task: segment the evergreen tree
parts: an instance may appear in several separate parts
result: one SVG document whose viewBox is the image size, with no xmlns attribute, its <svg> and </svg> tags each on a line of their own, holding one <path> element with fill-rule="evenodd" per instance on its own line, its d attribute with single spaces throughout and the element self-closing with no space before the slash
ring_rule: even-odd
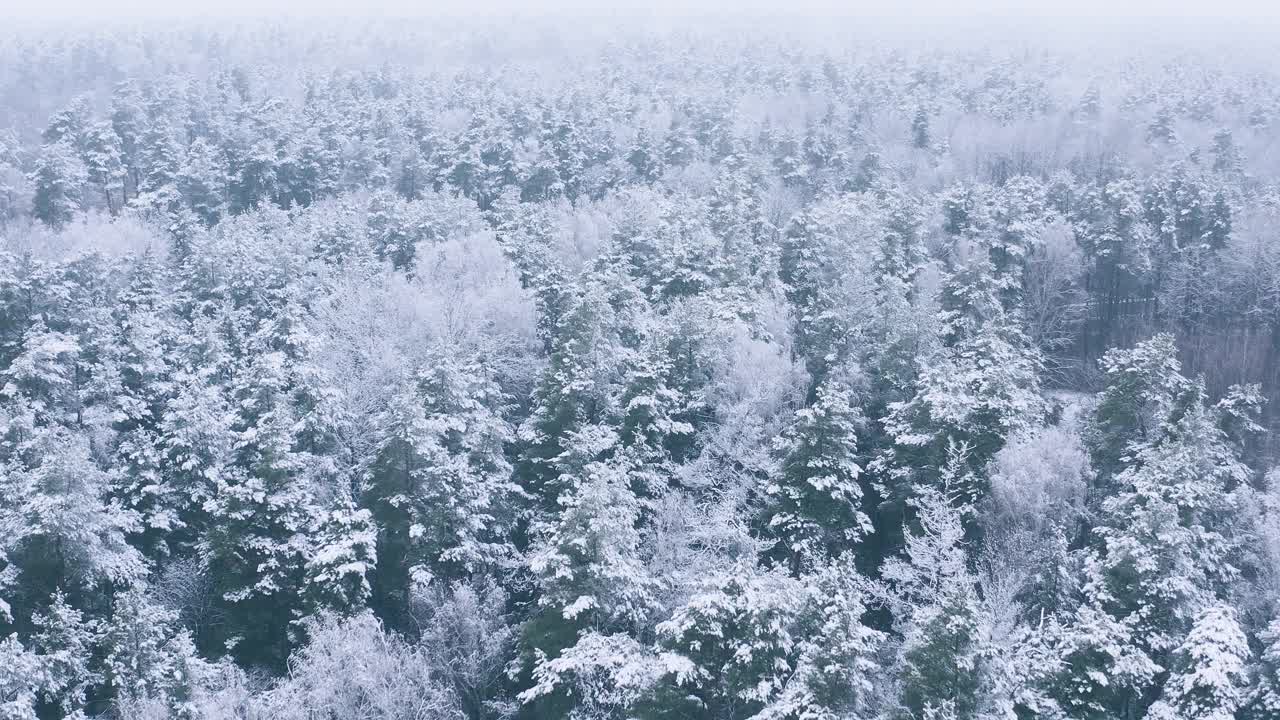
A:
<svg viewBox="0 0 1280 720">
<path fill-rule="evenodd" d="M 103 681 L 114 690 L 115 703 L 127 709 L 149 703 L 158 704 L 173 717 L 185 718 L 192 716 L 186 712 L 197 678 L 193 677 L 201 662 L 196 656 L 194 645 L 174 612 L 156 603 L 139 590 L 133 590 L 116 595 L 111 619 L 103 625 L 101 643 L 105 651 Z"/>
<path fill-rule="evenodd" d="M 594 646 L 602 637 L 617 634 L 634 637 L 649 624 L 648 617 L 653 611 L 659 585 L 642 564 L 639 527 L 641 504 L 632 489 L 635 461 L 618 448 L 618 435 L 607 428 L 593 424 L 569 436 L 569 448 L 557 461 L 565 489 L 559 497 L 560 516 L 543 527 L 529 562 L 540 589 L 538 611 L 525 626 L 522 650 L 538 684 L 523 697 L 538 713 L 560 713 L 582 693 L 581 688 L 557 681 L 556 660 Z"/>
<path fill-rule="evenodd" d="M 773 501 L 769 521 L 770 530 L 780 538 L 780 552 L 790 558 L 793 573 L 803 562 L 836 555 L 871 531 L 870 520 L 861 505 L 862 491 L 859 481 L 861 470 L 858 460 L 858 432 L 863 420 L 849 389 L 837 379 L 831 378 L 818 387 L 815 404 L 797 411 L 793 425 L 780 437 L 775 450 L 779 457 L 778 473 L 766 489 Z"/>
<path fill-rule="evenodd" d="M 166 293 L 167 274 L 158 260 L 149 254 L 138 260 L 128 287 L 121 296 L 115 313 L 109 372 L 115 381 L 110 389 L 115 406 L 113 451 L 119 461 L 119 470 L 114 480 L 113 495 L 126 507 L 137 513 L 141 523 L 140 535 L 131 540 L 153 560 L 162 558 L 171 552 L 166 539 L 180 537 L 181 507 L 188 499 L 182 488 L 170 485 L 164 475 L 161 427 L 167 403 L 174 393 L 171 344 L 178 334 Z"/>
<path fill-rule="evenodd" d="M 0 640 L 0 714 L 8 720 L 37 720 L 36 710 L 42 679 L 40 658 L 24 646 L 15 635 L 11 634 Z"/>
<path fill-rule="evenodd" d="M 66 142 L 73 147 L 79 148 L 83 146 L 88 137 L 91 111 L 89 105 L 89 96 L 81 95 L 72 99 L 67 106 L 53 115 L 41 136 L 42 140 L 46 143 Z"/>
<path fill-rule="evenodd" d="M 132 187 L 135 195 L 141 179 L 141 159 L 139 155 L 142 138 L 148 122 L 140 89 L 133 80 L 127 80 L 116 85 L 112 94 L 110 120 L 112 127 L 120 141 L 121 159 L 126 169 L 126 186 L 123 190 L 123 200 L 127 202 L 129 188 Z"/>
<path fill-rule="evenodd" d="M 786 703 L 782 696 L 800 655 L 806 629 L 797 625 L 806 599 L 802 583 L 778 570 L 762 573 L 749 566 L 737 565 L 723 577 L 708 578 L 692 597 L 657 628 L 662 647 L 681 661 L 672 663 L 666 681 L 656 687 L 655 697 L 647 701 L 647 715 L 655 718 L 702 717 L 721 719 L 754 716 L 773 703 Z M 792 692 L 803 693 L 809 688 L 796 687 Z"/>
<path fill-rule="evenodd" d="M 311 551 L 307 561 L 306 604 L 318 612 L 331 611 L 353 613 L 363 609 L 369 602 L 372 592 L 370 580 L 377 562 L 377 545 L 378 533 L 370 512 L 344 500 L 340 502 L 317 522 L 310 535 Z"/>
<path fill-rule="evenodd" d="M 617 417 L 623 378 L 618 358 L 624 346 L 625 318 L 611 301 L 613 295 L 626 300 L 631 309 L 638 309 L 632 286 L 624 281 L 614 288 L 606 287 L 602 278 L 568 297 L 556 327 L 547 368 L 533 395 L 533 409 L 518 431 L 523 450 L 517 472 L 523 488 L 537 499 L 541 506 L 549 511 L 557 508 L 557 498 L 566 485 L 560 480 L 561 466 L 559 459 L 563 454 L 575 450 L 567 443 L 570 435 Z"/>
<path fill-rule="evenodd" d="M 1257 636 L 1263 649 L 1249 670 L 1252 677 L 1252 687 L 1239 714 L 1248 719 L 1270 717 L 1280 712 L 1280 620 L 1273 619 Z"/>
<path fill-rule="evenodd" d="M 777 231 L 767 216 L 764 200 L 766 189 L 763 174 L 745 159 L 734 154 L 724 160 L 724 167 L 717 179 L 708 208 L 708 223 L 712 231 L 721 239 L 723 247 L 722 254 L 726 263 L 726 280 L 732 283 L 753 287 L 768 282 L 771 274 L 776 273 L 778 248 Z"/>
<path fill-rule="evenodd" d="M 519 491 L 510 479 L 511 469 L 504 452 L 514 433 L 503 418 L 504 397 L 482 365 L 437 352 L 411 384 L 395 397 L 381 420 L 381 440 L 365 487 L 363 503 L 370 508 L 378 529 L 378 562 L 373 584 L 377 607 L 390 614 L 393 608 L 406 606 L 411 578 L 419 572 L 448 581 L 504 566 L 513 556 L 511 537 Z"/>
<path fill-rule="evenodd" d="M 8 601 L 14 610 L 25 617 L 56 590 L 64 589 L 78 602 L 87 602 L 108 588 L 129 585 L 144 578 L 145 569 L 141 555 L 126 542 L 126 536 L 136 530 L 137 516 L 108 498 L 108 476 L 92 459 L 88 439 L 82 434 L 60 427 L 32 428 L 18 422 L 5 427 L 7 437 L 17 441 L 14 453 L 0 471 L 5 501 L 0 507 L 0 527 L 4 527 L 3 553 L 7 564 L 18 572 Z"/>
<path fill-rule="evenodd" d="M 165 540 L 171 556 L 191 556 L 211 521 L 208 502 L 213 499 L 224 471 L 232 461 L 235 438 L 233 427 L 235 418 L 221 387 L 216 382 L 217 365 L 201 367 L 179 367 L 173 376 L 174 394 L 167 401 L 160 421 L 158 443 L 161 458 L 158 464 L 164 498 L 176 501 L 164 509 L 177 517 L 177 523 L 171 526 Z"/>
<path fill-rule="evenodd" d="M 875 243 L 884 227 L 882 207 L 876 199 L 867 195 L 849 194 L 793 219 L 782 240 L 779 276 L 796 316 L 795 340 L 797 353 L 803 357 L 812 378 L 811 391 L 823 382 L 828 373 L 848 362 L 860 332 L 866 327 L 869 313 L 875 305 L 871 266 Z"/>
<path fill-rule="evenodd" d="M 34 168 L 28 176 L 33 188 L 32 213 L 35 218 L 54 228 L 58 228 L 69 222 L 82 207 L 82 190 L 88 179 L 88 171 L 69 142 L 62 141 L 43 146 L 36 160 Z"/>
<path fill-rule="evenodd" d="M 1000 298 L 1000 288 L 1007 286 L 989 253 L 976 246 L 943 281 L 941 304 L 942 345 L 918 361 L 918 373 L 910 399 L 891 403 L 884 427 L 894 443 L 887 456 L 878 459 L 878 467 L 887 471 L 886 497 L 902 498 L 909 485 L 935 481 L 947 461 L 950 447 L 965 446 L 967 464 L 978 484 L 960 491 L 959 500 L 973 505 L 985 496 L 984 468 L 1013 431 L 1038 424 L 1044 416 L 1044 403 L 1039 392 L 1040 356 L 1023 333 L 1017 308 L 1006 309 Z"/>
<path fill-rule="evenodd" d="M 0 711 L 13 720 L 34 720 L 41 717 L 84 717 L 89 692 L 99 678 L 92 667 L 92 653 L 99 636 L 97 624 L 84 618 L 83 613 L 69 605 L 62 593 L 54 593 L 46 607 L 33 616 L 29 645 L 25 646 L 14 634 L 0 641 L 0 656 L 5 662 L 0 668 Z"/>
<path fill-rule="evenodd" d="M 226 208 L 226 188 L 225 171 L 215 146 L 209 143 L 203 138 L 197 138 L 187 149 L 187 160 L 178 173 L 176 180 L 182 197 L 196 215 L 207 225 L 213 225 L 221 218 Z"/>
<path fill-rule="evenodd" d="M 977 712 L 983 660 L 981 642 L 984 618 L 978 595 L 976 579 L 969 569 L 961 513 L 972 512 L 967 506 L 953 507 L 954 499 L 945 494 L 948 489 L 925 486 L 918 489 L 913 502 L 919 531 L 906 535 L 905 557 L 889 559 L 882 568 L 883 592 L 894 618 L 894 626 L 902 641 L 897 652 L 900 715 L 907 718 L 928 717 L 973 718 Z"/>
<path fill-rule="evenodd" d="M 1067 631 L 1098 638 L 1077 647 L 1067 657 L 1067 677 L 1057 681 L 1065 706 L 1091 717 L 1114 713 L 1140 713 L 1150 705 L 1160 672 L 1171 665 L 1176 649 L 1194 625 L 1198 612 L 1222 599 L 1239 574 L 1240 554 L 1232 521 L 1239 511 L 1236 491 L 1248 480 L 1248 471 L 1238 458 L 1238 452 L 1221 428 L 1220 411 L 1205 404 L 1203 386 L 1176 375 L 1175 367 L 1166 366 L 1161 385 L 1183 388 L 1143 441 L 1132 444 L 1100 505 L 1102 520 L 1093 531 L 1098 541 L 1085 558 L 1084 604 Z M 1158 338 L 1134 349 L 1135 358 L 1151 353 L 1165 340 Z"/>
<path fill-rule="evenodd" d="M 655 142 L 646 128 L 640 128 L 632 145 L 626 157 L 627 161 L 641 181 L 651 183 L 657 180 L 662 172 L 664 160 Z"/>
<path fill-rule="evenodd" d="M 37 706 L 40 716 L 84 717 L 90 693 L 100 678 L 94 667 L 93 653 L 101 632 L 99 623 L 85 618 L 83 613 L 69 604 L 60 592 L 54 594 L 48 606 L 33 617 L 34 631 L 31 638 L 32 649 L 37 655 L 40 668 L 38 691 L 40 702 Z"/>
<path fill-rule="evenodd" d="M 875 693 L 884 673 L 879 660 L 886 639 L 884 634 L 864 624 L 865 607 L 861 576 L 847 559 L 826 564 L 806 580 L 809 598 L 796 635 L 800 639 L 798 656 L 794 663 L 794 672 L 782 690 L 757 716 L 763 718 L 801 718 L 812 719 L 873 717 L 884 704 Z"/>
<path fill-rule="evenodd" d="M 208 530 L 201 541 L 201 554 L 225 611 L 236 620 L 221 629 L 226 646 L 240 662 L 280 667 L 291 649 L 289 626 L 299 615 L 308 546 L 306 534 L 311 525 L 316 488 L 307 481 L 305 456 L 297 450 L 299 421 L 290 399 L 290 382 L 284 352 L 263 352 L 250 361 L 231 389 L 239 411 L 233 429 L 233 462 L 218 476 L 212 497 L 205 505 L 210 515 Z"/>
<path fill-rule="evenodd" d="M 1173 404 L 1186 390 L 1188 382 L 1180 373 L 1180 366 L 1176 358 L 1176 345 L 1172 335 L 1159 334 L 1129 350 L 1111 350 L 1100 362 L 1108 382 L 1098 401 L 1089 442 L 1093 465 L 1104 484 L 1124 467 L 1124 459 L 1134 445 L 1149 441 L 1171 411 Z"/>
<path fill-rule="evenodd" d="M 184 163 L 183 149 L 175 136 L 175 132 L 165 120 L 158 120 L 147 126 L 139 140 L 138 153 L 139 176 L 135 201 L 142 208 L 169 223 L 176 216 L 182 204 L 179 188 L 178 178 Z"/>
<path fill-rule="evenodd" d="M 925 149 L 929 147 L 931 140 L 930 136 L 929 117 L 928 111 L 923 107 L 919 107 L 916 111 L 911 124 L 911 142 L 913 147 L 920 149 Z"/>
<path fill-rule="evenodd" d="M 1161 697 L 1148 711 L 1147 716 L 1153 720 L 1196 719 L 1228 720 L 1235 717 L 1245 695 L 1245 671 L 1250 652 L 1246 638 L 1231 609 L 1220 606 L 1212 606 L 1199 613 L 1186 639 L 1174 652 L 1169 677 L 1165 680 Z"/>
<path fill-rule="evenodd" d="M 88 181 L 98 185 L 101 190 L 109 212 L 114 215 L 123 205 L 123 186 L 125 171 L 121 155 L 121 143 L 110 123 L 102 122 L 93 125 L 87 132 L 82 153 Z M 120 189 L 121 199 L 119 204 L 115 201 L 116 188 Z"/>
</svg>

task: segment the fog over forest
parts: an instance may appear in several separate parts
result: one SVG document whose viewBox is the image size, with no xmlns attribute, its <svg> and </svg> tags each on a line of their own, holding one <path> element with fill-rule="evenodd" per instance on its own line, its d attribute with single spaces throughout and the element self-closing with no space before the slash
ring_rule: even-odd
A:
<svg viewBox="0 0 1280 720">
<path fill-rule="evenodd" d="M 51 0 L 0 9 L 0 720 L 1280 720 L 1280 61 L 1280 9 L 1234 0 L 1217 3 L 773 3 L 401 2 L 221 2 L 199 10 L 153 0 L 98 3 Z"/>
</svg>

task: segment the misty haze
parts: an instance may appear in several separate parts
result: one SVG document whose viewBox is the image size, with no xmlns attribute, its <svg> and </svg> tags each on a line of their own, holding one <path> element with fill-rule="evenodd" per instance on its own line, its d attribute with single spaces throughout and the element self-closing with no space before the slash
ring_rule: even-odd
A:
<svg viewBox="0 0 1280 720">
<path fill-rule="evenodd" d="M 0 720 L 1280 720 L 1280 144 L 1280 12 L 1244 3 L 1021 3 L 623 3 L 413 2 L 217 3 L 0 0 L 0 81 Z"/>
</svg>

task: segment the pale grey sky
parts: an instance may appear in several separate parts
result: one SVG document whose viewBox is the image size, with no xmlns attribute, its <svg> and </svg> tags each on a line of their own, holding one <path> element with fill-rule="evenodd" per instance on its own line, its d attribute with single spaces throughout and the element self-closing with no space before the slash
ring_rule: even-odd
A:
<svg viewBox="0 0 1280 720">
<path fill-rule="evenodd" d="M 878 16 L 908 19 L 919 17 L 1069 17 L 1093 20 L 1194 19 L 1280 20 L 1280 2 L 1256 0 L 1069 0 L 1061 3 L 1030 0 L 852 0 L 631 0 L 357 0 L 93 0 L 0 0 L 0 16 L 39 19 L 96 19 L 156 17 L 235 17 L 285 15 L 370 16 L 491 15 L 557 13 L 585 13 L 599 16 L 620 13 L 660 14 L 664 15 L 751 14 Z"/>
</svg>

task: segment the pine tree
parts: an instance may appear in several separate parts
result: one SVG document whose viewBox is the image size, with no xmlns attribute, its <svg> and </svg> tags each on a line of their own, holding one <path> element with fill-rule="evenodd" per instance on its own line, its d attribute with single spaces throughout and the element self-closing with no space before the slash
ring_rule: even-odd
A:
<svg viewBox="0 0 1280 720">
<path fill-rule="evenodd" d="M 655 304 L 705 293 L 722 286 L 727 269 L 726 259 L 721 255 L 722 244 L 706 225 L 704 208 L 697 206 L 687 208 L 676 204 L 652 192 L 637 191 L 627 195 L 625 210 L 611 238 L 609 261 L 616 263 L 633 278 L 641 291 Z"/>
<path fill-rule="evenodd" d="M 40 717 L 83 717 L 89 692 L 100 679 L 93 667 L 93 650 L 100 637 L 97 623 L 84 618 L 83 613 L 68 604 L 63 594 L 56 593 L 48 600 L 47 606 L 32 617 L 32 632 L 28 644 L 24 645 L 14 633 L 0 641 L 0 716 L 14 720 L 35 720 Z"/>
<path fill-rule="evenodd" d="M 812 637 L 803 635 L 813 630 L 798 623 L 807 602 L 804 584 L 779 570 L 761 572 L 749 565 L 738 564 L 722 576 L 705 579 L 686 602 L 657 627 L 661 649 L 674 655 L 665 677 L 642 707 L 645 717 L 658 718 L 703 717 L 719 720 L 754 716 L 771 705 L 781 710 L 790 698 L 784 698 L 788 680 L 795 671 L 802 647 Z M 791 691 L 802 695 L 812 688 L 798 686 Z M 806 679 L 814 679 L 812 669 L 806 668 Z"/>
<path fill-rule="evenodd" d="M 299 421 L 289 396 L 291 388 L 285 353 L 266 351 L 252 358 L 231 390 L 238 407 L 232 463 L 217 478 L 213 496 L 205 504 L 210 526 L 201 541 L 201 555 L 225 610 L 235 621 L 221 630 L 227 645 L 240 662 L 280 667 L 290 650 L 289 626 L 299 613 L 315 490 L 307 481 L 305 456 L 296 449 Z"/>
<path fill-rule="evenodd" d="M 780 540 L 779 552 L 790 558 L 793 572 L 806 562 L 837 555 L 871 531 L 870 520 L 861 505 L 862 489 L 859 483 L 861 468 L 858 461 L 858 431 L 864 420 L 847 386 L 837 379 L 830 378 L 818 387 L 814 404 L 797 411 L 793 424 L 778 440 L 775 451 L 779 457 L 779 469 L 766 490 L 772 501 L 769 522 L 770 529 Z"/>
<path fill-rule="evenodd" d="M 960 445 L 967 447 L 968 468 L 981 482 L 987 462 L 999 451 L 1012 432 L 1038 424 L 1044 416 L 1044 403 L 1039 392 L 1040 356 L 1022 331 L 1018 307 L 1006 308 L 999 291 L 1008 285 L 1005 274 L 998 270 L 989 253 L 978 245 L 944 279 L 941 301 L 942 346 L 918 360 L 918 371 L 912 398 L 892 403 L 883 425 L 894 443 L 889 454 L 876 462 L 888 475 L 885 496 L 900 499 L 912 484 L 936 482 L 950 447 Z M 959 500 L 973 504 L 985 496 L 985 482 L 963 490 Z"/>
<path fill-rule="evenodd" d="M 393 267 L 400 270 L 408 270 L 413 267 L 417 244 L 421 239 L 420 228 L 414 227 L 415 223 L 410 211 L 413 207 L 389 193 L 377 193 L 371 200 L 368 224 L 368 230 L 372 246 L 380 258 L 390 261 Z"/>
<path fill-rule="evenodd" d="M 137 516 L 108 498 L 108 476 L 92 459 L 87 436 L 62 427 L 31 428 L 14 425 L 5 428 L 7 437 L 21 437 L 15 455 L 4 464 L 0 477 L 5 501 L 0 506 L 0 525 L 5 531 L 0 550 L 17 573 L 17 586 L 8 601 L 25 615 L 57 589 L 67 590 L 78 603 L 112 586 L 125 586 L 141 580 L 146 573 L 141 555 L 126 542 L 126 536 L 136 530 Z"/>
<path fill-rule="evenodd" d="M 41 136 L 45 143 L 65 142 L 76 148 L 82 147 L 89 135 L 90 117 L 89 96 L 81 95 L 72 99 L 67 106 L 53 115 Z"/>
<path fill-rule="evenodd" d="M 62 141 L 43 146 L 32 171 L 28 176 L 34 190 L 32 213 L 37 219 L 54 228 L 59 228 L 71 221 L 77 212 L 82 209 L 82 188 L 88 181 L 88 171 L 70 142 Z"/>
<path fill-rule="evenodd" d="M 925 149 L 929 147 L 931 141 L 930 134 L 929 115 L 927 110 L 923 107 L 918 107 L 913 118 L 911 128 L 911 138 L 912 146 L 919 149 Z"/>
<path fill-rule="evenodd" d="M 11 131 L 7 133 L 0 133 L 0 223 L 7 224 L 24 212 L 27 204 L 24 197 L 28 188 L 28 181 L 21 169 L 24 152 L 17 139 L 16 134 Z"/>
<path fill-rule="evenodd" d="M 562 508 L 559 517 L 542 527 L 528 563 L 539 585 L 539 610 L 525 626 L 522 650 L 533 677 L 541 679 L 522 698 L 540 712 L 555 713 L 582 693 L 571 684 L 557 682 L 557 659 L 582 653 L 610 635 L 632 639 L 649 624 L 659 586 L 642 564 L 640 528 L 641 504 L 632 489 L 635 460 L 619 450 L 617 433 L 593 424 L 567 437 L 567 449 L 557 461 L 565 488 L 558 501 Z"/>
<path fill-rule="evenodd" d="M 1193 627 L 1200 610 L 1218 603 L 1239 576 L 1240 552 L 1233 520 L 1239 512 L 1236 490 L 1248 480 L 1249 472 L 1222 428 L 1221 411 L 1206 404 L 1202 385 L 1176 375 L 1175 366 L 1165 365 L 1157 386 L 1181 388 L 1177 398 L 1160 398 L 1162 409 L 1142 441 L 1133 442 L 1099 504 L 1102 517 L 1093 531 L 1096 542 L 1085 557 L 1083 591 L 1085 600 L 1066 632 L 1095 638 L 1082 643 L 1070 638 L 1066 676 L 1057 682 L 1064 706 L 1093 717 L 1114 713 L 1141 713 L 1150 703 L 1161 669 L 1170 667 L 1179 644 Z M 1132 357 L 1145 357 L 1166 341 L 1159 338 L 1134 349 Z M 1135 372 L 1117 377 L 1116 399 Z"/>
<path fill-rule="evenodd" d="M 111 618 L 103 626 L 101 645 L 105 651 L 103 680 L 114 692 L 115 702 L 125 708 L 149 702 L 159 704 L 175 717 L 187 717 L 183 711 L 197 681 L 192 675 L 201 662 L 196 656 L 194 646 L 186 631 L 179 623 L 176 613 L 156 603 L 138 589 L 116 594 Z"/>
<path fill-rule="evenodd" d="M 679 118 L 673 118 L 663 143 L 662 152 L 662 163 L 668 167 L 682 167 L 687 165 L 695 159 L 697 144 L 688 123 Z"/>
<path fill-rule="evenodd" d="M 1152 720 L 1232 720 L 1245 697 L 1246 666 L 1250 653 L 1247 640 L 1231 609 L 1221 606 L 1211 606 L 1200 612 L 1185 640 L 1174 652 L 1169 677 L 1165 680 L 1161 697 L 1149 710 L 1146 717 Z"/>
<path fill-rule="evenodd" d="M 119 299 L 115 314 L 109 369 L 116 380 L 109 390 L 114 399 L 113 452 L 119 463 L 112 492 L 123 505 L 137 513 L 141 522 L 141 536 L 132 539 L 153 561 L 170 553 L 166 537 L 177 538 L 181 520 L 179 513 L 187 498 L 183 488 L 176 488 L 165 482 L 161 427 L 167 403 L 174 393 L 171 343 L 178 335 L 165 285 L 168 278 L 161 264 L 150 254 L 138 259 L 128 286 Z"/>
<path fill-rule="evenodd" d="M 0 716 L 8 720 L 37 720 L 36 710 L 42 681 L 42 664 L 38 655 L 26 648 L 15 635 L 11 634 L 0 640 Z"/>
<path fill-rule="evenodd" d="M 636 488 L 643 496 L 651 498 L 659 495 L 673 482 L 676 465 L 689 460 L 698 453 L 697 434 L 712 413 L 704 398 L 706 378 L 703 370 L 708 339 L 702 328 L 691 328 L 682 323 L 674 327 L 655 316 L 637 318 L 631 333 L 637 336 L 636 347 L 619 351 L 622 378 L 617 423 L 621 441 L 636 458 L 640 459 L 651 477 L 647 488 Z"/>
<path fill-rule="evenodd" d="M 22 334 L 20 351 L 3 372 L 4 384 L 1 388 L 5 396 L 19 404 L 29 413 L 33 422 L 40 426 L 51 425 L 74 426 L 79 420 L 81 399 L 82 347 L 72 334 L 49 329 L 43 318 L 38 317 Z"/>
<path fill-rule="evenodd" d="M 1100 88 L 1092 82 L 1078 102 L 1074 112 L 1080 122 L 1094 122 L 1100 117 L 1102 109 L 1102 97 Z"/>
<path fill-rule="evenodd" d="M 822 383 L 827 374 L 848 363 L 875 304 L 872 259 L 877 249 L 873 247 L 884 228 L 884 210 L 875 198 L 867 195 L 849 194 L 797 216 L 783 235 L 778 275 L 795 313 L 796 351 L 804 360 L 812 378 L 811 391 Z"/>
<path fill-rule="evenodd" d="M 210 523 L 208 504 L 215 494 L 224 471 L 231 463 L 235 437 L 233 426 L 235 418 L 221 387 L 216 383 L 217 365 L 212 364 L 201 367 L 181 367 L 173 376 L 174 394 L 166 403 L 159 427 L 158 444 L 162 459 L 159 464 L 161 483 L 167 497 L 177 501 L 166 509 L 176 515 L 177 522 L 164 539 L 171 555 L 190 557 Z"/>
<path fill-rule="evenodd" d="M 822 566 L 816 573 L 804 579 L 808 590 L 808 602 L 795 635 L 801 639 L 793 673 L 782 690 L 756 715 L 763 720 L 777 719 L 832 720 L 836 718 L 871 718 L 880 708 L 883 702 L 875 693 L 883 675 L 880 658 L 886 635 L 864 624 L 865 606 L 862 578 L 847 557 Z"/>
<path fill-rule="evenodd" d="M 121 143 L 121 159 L 126 169 L 126 185 L 123 189 L 123 201 L 128 202 L 128 188 L 132 187 L 135 194 L 141 179 L 141 170 L 139 152 L 147 122 L 141 91 L 133 81 L 127 80 L 116 85 L 112 94 L 110 123 Z"/>
<path fill-rule="evenodd" d="M 1137 713 L 1131 703 L 1133 687 L 1149 687 L 1163 670 L 1139 644 L 1133 621 L 1117 620 L 1093 599 L 1088 599 L 1069 614 L 1053 639 L 1057 657 L 1057 670 L 1046 679 L 1043 687 L 1067 717 L 1085 720 L 1102 720 L 1115 717 L 1117 707 Z"/>
<path fill-rule="evenodd" d="M 1280 713 L 1280 619 L 1272 619 L 1270 623 L 1256 635 L 1257 639 L 1263 649 L 1250 668 L 1252 679 L 1252 688 L 1240 713 L 1242 717 L 1250 719 L 1273 717 L 1276 713 Z"/>
<path fill-rule="evenodd" d="M 1172 110 L 1168 106 L 1159 108 L 1147 125 L 1146 130 L 1146 139 L 1149 144 L 1157 146 L 1170 146 L 1175 145 L 1180 141 L 1174 125 L 1175 118 Z"/>
<path fill-rule="evenodd" d="M 514 433 L 502 417 L 504 398 L 483 365 L 437 353 L 409 386 L 397 395 L 380 421 L 382 438 L 369 474 L 362 502 L 371 509 L 378 528 L 378 560 L 374 583 L 378 606 L 385 611 L 406 605 L 412 575 L 420 572 L 449 581 L 503 566 L 513 555 L 511 536 L 519 490 L 510 480 L 511 468 L 504 455 Z"/>
<path fill-rule="evenodd" d="M 1213 157 L 1213 169 L 1217 172 L 1228 174 L 1238 174 L 1243 172 L 1243 162 L 1238 149 L 1233 139 L 1231 129 L 1223 128 L 1214 132 L 1212 149 Z"/>
<path fill-rule="evenodd" d="M 648 130 L 642 127 L 638 131 L 635 139 L 626 157 L 628 163 L 642 182 L 652 183 L 662 175 L 664 160 L 660 151 Z"/>
<path fill-rule="evenodd" d="M 762 286 L 776 270 L 778 252 L 777 231 L 767 216 L 764 205 L 765 183 L 762 172 L 737 155 L 733 155 L 725 159 L 721 173 L 717 178 L 708 209 L 708 225 L 722 242 L 727 282 L 750 287 Z"/>
<path fill-rule="evenodd" d="M 109 123 L 102 122 L 95 124 L 88 129 L 82 151 L 82 159 L 85 166 L 88 180 L 100 187 L 109 212 L 115 215 L 123 205 L 125 169 L 122 161 L 120 140 Z M 119 205 L 115 201 L 115 192 L 118 187 L 122 196 Z"/>
<path fill-rule="evenodd" d="M 163 120 L 157 120 L 148 125 L 140 139 L 138 151 L 138 161 L 140 169 L 137 202 L 143 207 L 163 214 L 174 213 L 181 202 L 179 194 L 178 177 L 184 163 L 183 150 L 175 136 L 174 130 Z"/>
<path fill-rule="evenodd" d="M 533 292 L 538 311 L 537 333 L 549 355 L 555 343 L 558 326 L 573 301 L 573 293 L 568 271 L 556 255 L 554 244 L 554 218 L 544 205 L 538 204 L 516 204 L 512 198 L 505 198 L 496 204 L 491 213 L 495 216 L 496 231 L 504 252 L 518 271 L 522 287 Z"/>
<path fill-rule="evenodd" d="M 83 613 L 69 604 L 61 593 L 54 594 L 47 607 L 36 613 L 33 619 L 34 631 L 31 638 L 31 649 L 37 654 L 40 671 L 39 695 L 41 702 L 38 708 L 47 711 L 39 714 L 58 713 L 60 717 L 84 717 L 89 693 L 101 679 L 94 667 L 93 652 L 101 637 L 100 623 L 85 618 Z"/>
<path fill-rule="evenodd" d="M 778 570 L 763 571 L 742 563 L 728 567 L 724 576 L 705 579 L 669 619 L 658 625 L 659 654 L 654 663 L 660 679 L 635 706 L 636 714 L 644 718 L 696 717 L 824 720 L 837 717 L 870 718 L 881 706 L 873 691 L 882 670 L 877 663 L 885 636 L 863 624 L 864 604 L 861 579 L 846 557 L 820 565 L 813 573 L 795 579 Z"/>
<path fill-rule="evenodd" d="M 919 531 L 906 535 L 905 557 L 888 559 L 881 570 L 884 585 L 881 592 L 893 614 L 895 631 L 902 637 L 897 653 L 900 716 L 909 718 L 935 716 L 971 719 L 976 714 L 983 662 L 981 636 L 984 617 L 979 601 L 976 579 L 969 569 L 961 514 L 972 511 L 962 503 L 957 510 L 954 499 L 945 493 L 950 489 L 924 485 L 916 490 L 913 502 Z"/>
<path fill-rule="evenodd" d="M 592 282 L 566 298 L 554 334 L 547 368 L 533 396 L 533 408 L 517 434 L 524 448 L 516 472 L 524 490 L 534 496 L 543 509 L 555 511 L 559 494 L 564 488 L 558 459 L 571 449 L 567 439 L 574 433 L 618 417 L 623 378 L 620 364 L 627 318 L 618 308 L 640 310 L 642 299 L 634 295 L 634 286 L 624 280 L 610 288 L 605 286 L 608 276 Z M 611 295 L 622 301 L 614 305 Z"/>
<path fill-rule="evenodd" d="M 1174 401 L 1185 392 L 1188 382 L 1180 373 L 1174 338 L 1168 334 L 1159 334 L 1129 350 L 1111 350 L 1103 358 L 1101 364 L 1107 378 L 1107 384 L 1100 397 L 1096 409 L 1089 442 L 1093 464 L 1103 484 L 1123 468 L 1125 457 L 1134 445 L 1149 441 L 1171 411 Z"/>
<path fill-rule="evenodd" d="M 356 508 L 350 501 L 342 500 L 317 522 L 317 526 L 310 533 L 312 547 L 307 562 L 306 605 L 319 611 L 335 611 L 347 614 L 354 613 L 366 607 L 372 594 L 370 579 L 376 566 L 378 532 L 369 510 Z"/>
<path fill-rule="evenodd" d="M 632 460 L 619 451 L 617 434 L 603 426 L 591 425 L 569 436 L 569 448 L 556 462 L 564 476 L 565 492 L 560 499 L 561 513 L 547 528 L 530 562 L 542 585 L 541 603 L 571 623 L 618 625 L 636 624 L 645 611 L 651 589 L 638 560 L 640 538 L 637 527 L 641 506 L 631 487 Z"/>
<path fill-rule="evenodd" d="M 885 415 L 889 403 L 906 399 L 917 376 L 916 355 L 927 347 L 930 327 L 924 317 L 916 284 L 926 264 L 927 254 L 922 242 L 923 218 L 919 200 L 898 190 L 886 190 L 883 195 L 884 217 L 880 238 L 874 251 L 873 274 L 876 291 L 871 320 L 868 324 L 866 348 L 856 357 L 870 378 L 872 392 L 866 402 L 868 415 L 877 419 Z"/>
<path fill-rule="evenodd" d="M 204 223 L 211 226 L 217 222 L 226 210 L 226 173 L 216 147 L 202 138 L 196 138 L 187 149 L 187 161 L 178 172 L 176 180 L 182 198 Z"/>
</svg>

